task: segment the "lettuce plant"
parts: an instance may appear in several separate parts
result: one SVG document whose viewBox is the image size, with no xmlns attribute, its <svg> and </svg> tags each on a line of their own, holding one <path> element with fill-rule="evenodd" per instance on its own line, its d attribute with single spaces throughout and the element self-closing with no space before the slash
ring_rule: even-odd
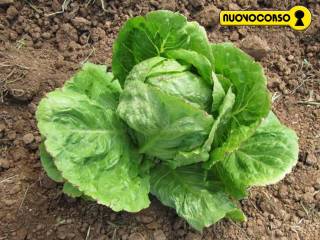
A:
<svg viewBox="0 0 320 240">
<path fill-rule="evenodd" d="M 64 183 L 63 191 L 72 197 L 82 197 L 96 201 L 117 211 L 137 212 L 149 206 L 149 193 L 153 194 L 164 204 L 171 207 L 192 226 L 199 231 L 225 217 L 235 220 L 245 220 L 245 216 L 239 207 L 238 200 L 245 198 L 250 187 L 276 183 L 288 173 L 296 163 L 298 154 L 297 136 L 292 130 L 282 125 L 271 110 L 271 104 L 262 67 L 249 56 L 229 43 L 212 44 L 208 41 L 205 30 L 195 22 L 188 22 L 184 16 L 168 11 L 154 11 L 143 17 L 136 17 L 127 21 L 120 31 L 113 48 L 112 73 L 106 71 L 106 66 L 88 64 L 61 88 L 49 93 L 40 103 L 36 115 L 43 142 L 40 148 L 41 161 L 49 177 L 58 182 Z"/>
</svg>

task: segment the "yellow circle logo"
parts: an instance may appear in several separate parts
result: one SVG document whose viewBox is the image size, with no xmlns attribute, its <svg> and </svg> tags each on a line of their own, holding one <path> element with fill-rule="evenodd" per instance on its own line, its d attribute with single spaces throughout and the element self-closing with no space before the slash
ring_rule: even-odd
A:
<svg viewBox="0 0 320 240">
<path fill-rule="evenodd" d="M 310 25 L 312 16 L 310 11 L 306 7 L 302 6 L 296 6 L 287 11 L 271 10 L 255 11 L 248 10 L 242 11 L 220 11 L 220 24 L 226 26 L 289 26 L 295 30 L 303 30 L 307 29 Z"/>
<path fill-rule="evenodd" d="M 289 25 L 292 29 L 297 30 L 303 30 L 307 29 L 310 25 L 312 16 L 311 13 L 306 7 L 302 6 L 295 6 L 289 10 L 290 20 Z"/>
</svg>

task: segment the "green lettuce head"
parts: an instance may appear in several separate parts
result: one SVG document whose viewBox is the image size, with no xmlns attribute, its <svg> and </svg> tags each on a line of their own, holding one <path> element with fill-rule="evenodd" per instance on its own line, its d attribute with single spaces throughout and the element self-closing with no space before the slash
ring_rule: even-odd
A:
<svg viewBox="0 0 320 240">
<path fill-rule="evenodd" d="M 64 184 L 63 191 L 72 197 L 82 197 L 110 207 L 115 211 L 137 212 L 149 206 L 149 191 L 164 204 L 176 209 L 177 213 L 198 231 L 225 217 L 241 221 L 245 220 L 245 215 L 238 207 L 237 200 L 246 197 L 248 188 L 276 183 L 292 170 L 298 158 L 298 142 L 295 132 L 284 126 L 271 111 L 271 104 L 262 67 L 249 56 L 229 43 L 212 44 L 208 41 L 205 30 L 195 22 L 188 22 L 184 16 L 168 11 L 155 11 L 143 16 L 130 19 L 121 29 L 113 47 L 112 73 L 106 72 L 106 67 L 89 63 L 61 88 L 49 93 L 40 103 L 36 115 L 43 142 L 40 148 L 41 161 L 49 177 Z"/>
</svg>

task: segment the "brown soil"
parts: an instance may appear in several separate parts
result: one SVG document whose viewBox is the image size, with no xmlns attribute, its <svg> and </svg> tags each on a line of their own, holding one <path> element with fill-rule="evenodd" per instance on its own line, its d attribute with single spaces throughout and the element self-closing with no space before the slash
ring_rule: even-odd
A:
<svg viewBox="0 0 320 240">
<path fill-rule="evenodd" d="M 320 104 L 320 4 L 315 1 L 271 1 L 251 0 L 227 1 L 181 0 L 141 1 L 135 0 L 107 1 L 104 12 L 98 0 L 93 4 L 86 4 L 91 1 L 72 1 L 63 14 L 54 12 L 61 11 L 62 1 L 57 0 L 49 1 L 40 0 L 36 1 L 17 1 L 13 4 L 0 5 L 0 239 L 113 239 L 145 240 L 185 239 L 189 240 L 208 239 L 320 239 Z M 206 27 L 211 42 L 233 41 L 261 61 L 264 67 L 269 80 L 269 87 L 273 95 L 273 108 L 281 120 L 296 131 L 300 138 L 300 159 L 292 173 L 276 185 L 251 189 L 249 198 L 240 202 L 248 218 L 247 222 L 239 223 L 223 220 L 200 233 L 193 230 L 172 210 L 161 205 L 157 200 L 153 199 L 149 208 L 135 215 L 124 212 L 116 213 L 106 207 L 90 202 L 71 199 L 61 193 L 61 186 L 53 182 L 44 174 L 39 160 L 38 147 L 40 140 L 34 115 L 37 104 L 44 94 L 60 86 L 88 59 L 92 62 L 111 65 L 111 48 L 120 26 L 131 16 L 140 15 L 154 9 L 167 9 L 180 11 L 190 19 L 198 20 Z M 305 32 L 294 32 L 288 28 L 272 27 L 261 28 L 253 27 L 218 27 L 216 23 L 218 9 L 250 9 L 267 8 L 287 9 L 296 4 L 306 5 L 312 12 L 313 16 L 312 26 Z"/>
</svg>

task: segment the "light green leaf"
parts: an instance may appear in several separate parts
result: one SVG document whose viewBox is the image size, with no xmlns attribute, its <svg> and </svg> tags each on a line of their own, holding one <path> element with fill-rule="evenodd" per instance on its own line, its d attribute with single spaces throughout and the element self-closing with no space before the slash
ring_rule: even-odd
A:
<svg viewBox="0 0 320 240">
<path fill-rule="evenodd" d="M 208 40 L 207 35 L 205 28 L 200 25 L 197 22 L 193 21 L 191 22 L 187 22 L 186 29 L 187 35 L 189 36 L 189 40 L 186 49 L 192 50 L 206 57 L 210 62 L 212 66 L 212 70 L 214 71 L 215 65 L 214 67 L 215 60 L 210 48 L 210 44 Z"/>
<path fill-rule="evenodd" d="M 44 143 L 41 143 L 39 147 L 40 153 L 40 159 L 43 167 L 48 176 L 53 180 L 57 182 L 62 182 L 64 181 L 62 176 L 60 172 L 55 165 L 53 160 L 49 153 L 46 151 Z"/>
<path fill-rule="evenodd" d="M 174 170 L 164 165 L 159 165 L 151 170 L 151 192 L 165 205 L 176 209 L 177 214 L 185 219 L 193 227 L 198 230 L 202 230 L 202 228 L 207 227 L 215 223 L 227 215 L 232 218 L 242 220 L 239 216 L 239 211 L 236 206 L 226 195 L 218 182 L 213 182 L 206 180 L 206 172 L 198 165 L 190 165 L 174 169 Z M 234 213 L 238 210 L 237 214 Z"/>
<path fill-rule="evenodd" d="M 221 122 L 225 117 L 226 115 L 230 113 L 234 104 L 235 99 L 235 95 L 232 92 L 231 88 L 230 88 L 227 93 L 219 109 L 219 115 L 212 126 L 211 130 L 207 139 L 202 146 L 196 149 L 189 152 L 179 152 L 176 157 L 175 155 L 174 161 L 177 166 L 185 165 L 199 162 L 203 161 L 204 162 L 208 160 L 209 158 L 209 153 L 211 149 L 213 142 L 214 138 L 216 138 L 220 136 L 216 136 L 216 131 Z M 209 166 L 213 163 L 209 162 L 205 164 L 206 168 L 210 168 Z"/>
<path fill-rule="evenodd" d="M 218 112 L 220 106 L 224 99 L 226 94 L 225 91 L 222 86 L 218 78 L 215 74 L 216 73 L 212 73 L 213 82 L 212 99 L 212 108 L 211 108 L 213 116 L 217 116 L 218 115 L 217 111 Z"/>
<path fill-rule="evenodd" d="M 206 165 L 207 169 L 211 168 L 214 164 L 220 161 L 224 160 L 225 156 L 234 151 L 238 149 L 239 145 L 240 144 L 245 141 L 253 135 L 257 128 L 259 124 L 259 122 L 255 122 L 257 123 L 254 123 L 249 126 L 233 124 L 234 125 L 226 125 L 231 129 L 229 132 L 228 138 L 224 141 L 222 145 L 219 147 L 214 148 L 212 152 L 210 154 L 210 159 Z M 225 128 L 227 126 L 222 126 L 221 128 Z"/>
<path fill-rule="evenodd" d="M 122 85 L 133 67 L 138 63 L 144 60 L 157 56 L 164 56 L 165 52 L 170 50 L 181 49 L 179 48 L 196 51 L 209 59 L 208 60 L 212 63 L 213 59 L 206 33 L 203 28 L 196 23 L 188 23 L 186 18 L 183 15 L 164 10 L 149 12 L 147 15 L 143 17 L 139 16 L 128 20 L 121 29 L 113 47 L 112 71 L 119 80 Z"/>
<path fill-rule="evenodd" d="M 67 195 L 70 197 L 74 198 L 81 197 L 83 194 L 80 190 L 68 182 L 67 182 L 65 183 L 64 183 L 62 191 Z"/>
<path fill-rule="evenodd" d="M 197 69 L 198 73 L 202 78 L 208 85 L 208 86 L 212 86 L 213 82 L 212 77 L 212 66 L 209 60 L 204 56 L 194 51 L 182 49 L 177 49 L 179 50 L 173 50 L 166 52 L 166 56 L 168 56 L 168 58 L 179 60 L 192 65 Z"/>
<path fill-rule="evenodd" d="M 289 173 L 294 165 L 296 164 L 298 157 L 298 140 L 294 131 L 282 125 L 271 111 L 268 116 L 256 130 L 252 136 L 238 143 L 237 149 L 234 147 L 232 151 L 225 154 L 224 159 L 213 166 L 213 171 L 219 175 L 225 186 L 228 191 L 237 198 L 243 198 L 246 194 L 246 189 L 251 186 L 263 186 L 269 184 L 273 184 L 284 178 L 285 174 Z"/>
<path fill-rule="evenodd" d="M 192 105 L 204 110 L 208 110 L 211 103 L 211 88 L 205 81 L 195 74 L 189 71 L 189 65 L 183 65 L 175 60 L 162 58 L 163 57 L 155 57 L 144 61 L 136 65 L 129 74 L 126 80 L 125 87 L 132 81 L 140 81 L 152 86 L 159 88 L 162 92 L 179 97 L 180 97 Z"/>
<path fill-rule="evenodd" d="M 215 71 L 217 74 L 221 74 L 231 82 L 233 90 L 236 96 L 235 105 L 233 111 L 233 116 L 240 125 L 249 125 L 258 121 L 267 116 L 270 109 L 271 103 L 269 93 L 266 84 L 266 78 L 264 74 L 263 69 L 260 64 L 256 63 L 251 57 L 230 43 L 223 43 L 219 44 L 211 44 L 212 52 L 215 59 Z"/>
<path fill-rule="evenodd" d="M 213 121 L 212 117 L 205 112 L 187 103 L 178 97 L 167 94 L 154 87 L 138 81 L 133 81 L 126 86 L 121 97 L 117 112 L 122 119 L 137 133 L 140 145 L 140 153 L 145 153 L 152 156 L 155 156 L 163 160 L 171 161 L 178 151 L 189 151 L 203 144 L 208 137 Z"/>
<path fill-rule="evenodd" d="M 120 85 L 118 81 L 113 79 L 113 74 L 106 71 L 106 65 L 97 65 L 90 63 L 86 63 L 80 71 L 72 77 L 73 78 L 65 83 L 64 89 L 72 90 L 77 92 L 83 94 L 87 95 L 90 99 L 94 100 L 103 106 L 112 109 L 116 109 L 119 100 L 119 96 L 122 90 Z"/>
<path fill-rule="evenodd" d="M 126 127 L 113 111 L 107 109 L 102 105 L 95 101 L 90 99 L 85 95 L 70 90 L 60 89 L 48 94 L 40 103 L 36 114 L 38 122 L 38 126 L 41 133 L 45 138 L 46 149 L 53 158 L 57 168 L 65 179 L 86 195 L 93 198 L 100 203 L 108 206 L 116 211 L 125 210 L 131 212 L 135 212 L 147 207 L 149 203 L 148 195 L 149 189 L 148 177 L 143 177 L 139 176 L 139 166 L 140 158 L 133 148 L 126 134 Z"/>
</svg>

